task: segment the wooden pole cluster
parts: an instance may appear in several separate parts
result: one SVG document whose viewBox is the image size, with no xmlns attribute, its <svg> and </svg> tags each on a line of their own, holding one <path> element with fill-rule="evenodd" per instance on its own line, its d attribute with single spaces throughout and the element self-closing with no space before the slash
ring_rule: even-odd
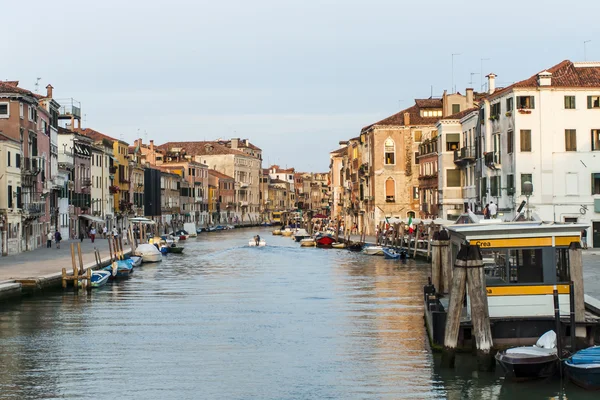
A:
<svg viewBox="0 0 600 400">
<path fill-rule="evenodd" d="M 483 263 L 479 246 L 472 246 L 468 244 L 464 244 L 459 251 L 455 265 L 445 330 L 444 346 L 442 361 L 445 366 L 454 367 L 455 361 L 455 356 L 460 328 L 460 320 L 463 308 L 463 301 L 466 289 L 468 286 L 473 334 L 475 339 L 478 364 L 478 371 L 491 371 L 495 366 L 495 361 L 492 351 L 493 342 L 490 325 L 485 278 Z"/>
<path fill-rule="evenodd" d="M 444 229 L 433 233 L 433 239 L 431 243 L 431 260 L 432 272 L 431 270 L 432 283 L 436 290 L 436 292 L 443 295 L 451 292 L 450 282 L 452 282 L 452 257 L 449 238 L 446 230 Z"/>
<path fill-rule="evenodd" d="M 574 288 L 575 320 L 577 324 L 585 323 L 585 312 L 584 289 L 582 258 L 582 250 L 579 242 L 572 242 L 569 248 L 569 254 L 570 276 L 574 284 Z M 581 342 L 585 341 L 586 335 L 586 329 L 584 325 L 576 328 L 575 333 L 577 340 Z"/>
<path fill-rule="evenodd" d="M 65 290 L 69 281 L 73 282 L 73 286 L 75 291 L 79 291 L 80 281 L 81 281 L 82 286 L 89 291 L 91 290 L 91 268 L 87 270 L 87 274 L 85 274 L 82 256 L 80 243 L 77 243 L 77 258 L 75 252 L 75 243 L 71 243 L 71 249 L 72 267 L 73 271 L 72 275 L 67 275 L 66 268 L 62 268 L 62 286 Z"/>
</svg>

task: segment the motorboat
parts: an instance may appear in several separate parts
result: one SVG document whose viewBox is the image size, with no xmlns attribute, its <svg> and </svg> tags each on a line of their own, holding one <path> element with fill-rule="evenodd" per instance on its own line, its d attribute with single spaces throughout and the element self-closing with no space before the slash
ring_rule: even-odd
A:
<svg viewBox="0 0 600 400">
<path fill-rule="evenodd" d="M 262 247 L 266 246 L 266 241 L 261 239 L 258 244 L 258 246 L 256 240 L 252 239 L 251 238 L 248 244 L 251 247 Z"/>
<path fill-rule="evenodd" d="M 139 267 L 142 263 L 142 258 L 138 256 L 130 256 L 129 258 L 131 261 L 133 267 Z"/>
<path fill-rule="evenodd" d="M 549 331 L 540 337 L 535 346 L 524 346 L 511 348 L 504 350 L 498 352 L 495 357 L 505 372 L 507 378 L 519 381 L 546 378 L 553 376 L 556 372 L 559 365 L 559 359 L 556 346 L 556 335 L 554 331 Z"/>
<path fill-rule="evenodd" d="M 288 227 L 281 231 L 281 235 L 285 237 L 289 237 L 293 235 L 294 231 Z"/>
<path fill-rule="evenodd" d="M 300 240 L 300 246 L 303 247 L 312 247 L 316 246 L 316 242 L 314 238 L 309 237 Z"/>
<path fill-rule="evenodd" d="M 146 263 L 158 262 L 162 261 L 162 257 L 161 253 L 158 248 L 154 245 L 150 244 L 140 244 L 136 249 L 134 253 L 137 256 L 141 257 L 143 262 Z"/>
<path fill-rule="evenodd" d="M 187 240 L 189 237 L 189 233 L 185 230 L 178 230 L 172 235 L 179 238 L 179 240 Z"/>
<path fill-rule="evenodd" d="M 273 230 L 272 233 L 272 234 L 276 236 L 280 235 L 278 236 L 282 235 L 282 233 L 280 229 L 275 229 L 277 230 Z"/>
<path fill-rule="evenodd" d="M 226 229 L 234 229 L 237 227 L 234 225 L 226 225 Z"/>
<path fill-rule="evenodd" d="M 383 247 L 381 246 L 366 246 L 362 251 L 363 253 L 369 255 L 373 255 L 384 256 Z"/>
<path fill-rule="evenodd" d="M 586 389 L 593 390 L 600 390 L 600 346 L 594 346 L 579 351 L 574 354 L 564 362 L 566 373 L 570 380 L 577 385 Z"/>
<path fill-rule="evenodd" d="M 179 254 L 183 253 L 184 247 L 178 246 L 177 246 L 174 244 L 171 245 L 167 247 L 167 252 L 170 253 Z"/>
<path fill-rule="evenodd" d="M 93 271 L 91 274 L 91 279 L 90 283 L 91 287 L 95 288 L 100 287 L 106 284 L 111 274 L 110 272 L 103 270 L 99 270 L 97 271 Z"/>
<path fill-rule="evenodd" d="M 326 234 L 320 234 L 315 238 L 316 244 L 317 247 L 324 248 L 328 248 L 332 247 L 333 243 L 335 243 L 335 239 L 333 236 Z"/>
<path fill-rule="evenodd" d="M 397 250 L 393 248 L 388 247 L 384 247 L 383 249 L 384 257 L 387 259 L 405 259 L 409 258 L 409 256 L 406 250 Z"/>
<path fill-rule="evenodd" d="M 312 236 L 304 229 L 297 229 L 294 233 L 293 235 L 294 239 L 296 242 L 300 242 L 303 239 L 309 238 Z"/>
<path fill-rule="evenodd" d="M 103 268 L 103 270 L 109 272 L 111 279 L 118 278 L 126 278 L 130 276 L 133 272 L 133 263 L 129 258 L 124 260 L 118 260 L 114 261 L 109 265 Z"/>
<path fill-rule="evenodd" d="M 348 250 L 358 252 L 362 251 L 364 247 L 364 244 L 359 242 L 351 242 L 346 245 Z"/>
<path fill-rule="evenodd" d="M 346 248 L 346 244 L 342 242 L 337 242 L 332 244 L 332 248 L 339 249 L 344 249 Z"/>
</svg>

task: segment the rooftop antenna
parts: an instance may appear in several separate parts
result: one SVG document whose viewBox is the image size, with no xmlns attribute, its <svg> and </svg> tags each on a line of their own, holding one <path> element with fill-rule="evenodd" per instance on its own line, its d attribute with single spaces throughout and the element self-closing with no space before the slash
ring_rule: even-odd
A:
<svg viewBox="0 0 600 400">
<path fill-rule="evenodd" d="M 39 89 L 39 82 L 42 78 L 41 77 L 37 77 L 36 80 L 36 82 L 34 86 L 35 86 L 35 92 L 37 93 Z"/>
<path fill-rule="evenodd" d="M 587 57 L 586 46 L 587 43 L 591 42 L 591 40 L 586 40 L 583 42 L 584 48 L 584 61 L 587 61 Z"/>
<path fill-rule="evenodd" d="M 462 55 L 459 53 L 452 53 L 452 84 L 451 89 L 454 94 L 456 92 L 454 82 L 454 57 L 457 56 Z"/>
<path fill-rule="evenodd" d="M 480 90 L 483 91 L 484 84 L 483 83 L 483 63 L 484 61 L 488 61 L 491 59 L 489 58 L 481 58 L 480 61 L 480 82 L 481 86 Z"/>
<path fill-rule="evenodd" d="M 472 88 L 473 84 L 473 79 L 474 75 L 478 75 L 480 73 L 471 72 L 470 75 L 470 80 L 469 84 Z"/>
<path fill-rule="evenodd" d="M 84 113 L 84 117 L 83 120 L 85 126 L 87 119 L 87 114 Z"/>
<path fill-rule="evenodd" d="M 430 98 L 433 98 L 433 85 L 430 85 Z"/>
</svg>

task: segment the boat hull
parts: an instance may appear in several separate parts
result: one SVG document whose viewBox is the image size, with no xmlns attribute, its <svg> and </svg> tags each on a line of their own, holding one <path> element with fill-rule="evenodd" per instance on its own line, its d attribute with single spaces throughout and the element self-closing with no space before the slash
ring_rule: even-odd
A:
<svg viewBox="0 0 600 400">
<path fill-rule="evenodd" d="M 150 263 L 161 262 L 162 260 L 162 254 L 159 252 L 158 254 L 154 253 L 155 254 L 143 254 L 141 255 L 143 263 Z"/>
<path fill-rule="evenodd" d="M 313 247 L 317 244 L 316 243 L 314 240 L 310 239 L 303 239 L 305 240 L 301 240 L 300 243 L 301 247 Z"/>
<path fill-rule="evenodd" d="M 506 373 L 506 377 L 513 380 L 520 381 L 549 378 L 554 375 L 558 370 L 559 360 L 556 353 L 542 356 L 529 356 L 521 354 L 507 354 L 503 351 L 496 353 L 495 358 Z"/>
<path fill-rule="evenodd" d="M 180 254 L 182 253 L 184 248 L 182 247 L 177 247 L 171 246 L 167 248 L 168 252 L 169 253 Z"/>
<path fill-rule="evenodd" d="M 96 288 L 103 286 L 107 283 L 111 275 L 111 273 L 107 271 L 101 271 L 103 270 L 99 271 L 96 271 L 92 272 L 91 287 Z"/>
<path fill-rule="evenodd" d="M 384 256 L 383 248 L 380 246 L 373 246 L 369 247 L 365 247 L 362 252 L 368 255 Z"/>
<path fill-rule="evenodd" d="M 266 246 L 266 242 L 262 240 L 259 242 L 258 246 L 257 246 L 256 241 L 252 240 L 250 240 L 248 244 L 251 247 L 263 247 Z"/>
<path fill-rule="evenodd" d="M 566 371 L 567 375 L 572 382 L 581 387 L 590 390 L 600 390 L 600 364 L 589 364 L 575 365 L 568 362 L 568 359 L 565 363 Z"/>
<path fill-rule="evenodd" d="M 344 243 L 333 243 L 332 246 L 332 248 L 338 249 L 342 249 L 346 248 L 346 244 Z"/>
</svg>

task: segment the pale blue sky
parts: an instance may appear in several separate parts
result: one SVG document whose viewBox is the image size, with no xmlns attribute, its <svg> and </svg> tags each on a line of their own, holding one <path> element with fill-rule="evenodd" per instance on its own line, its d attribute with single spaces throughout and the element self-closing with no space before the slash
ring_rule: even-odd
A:
<svg viewBox="0 0 600 400">
<path fill-rule="evenodd" d="M 84 125 L 131 142 L 144 131 L 159 144 L 168 140 L 204 140 L 235 137 L 247 138 L 263 149 L 265 161 L 303 170 L 327 170 L 329 152 L 337 147 L 338 141 L 358 135 L 361 128 L 411 105 L 414 98 L 430 96 L 431 86 L 436 97 L 452 86 L 451 59 L 455 52 L 454 81 L 458 92 L 469 86 L 480 87 L 480 75 L 475 75 L 470 86 L 471 72 L 480 74 L 482 57 L 484 74 L 495 72 L 500 86 L 526 78 L 565 59 L 584 61 L 584 41 L 588 39 L 587 60 L 600 60 L 600 42 L 597 18 L 600 13 L 600 1 L 505 1 L 497 2 L 431 0 L 422 2 L 394 0 L 239 0 L 155 1 L 151 0 L 45 1 L 32 0 L 24 2 L 2 2 L 0 24 L 4 38 L 0 43 L 0 79 L 21 80 L 21 86 L 33 90 L 36 78 L 41 76 L 40 93 L 49 82 L 55 87 L 55 98 L 73 97 L 80 101 L 87 121 Z"/>
</svg>

